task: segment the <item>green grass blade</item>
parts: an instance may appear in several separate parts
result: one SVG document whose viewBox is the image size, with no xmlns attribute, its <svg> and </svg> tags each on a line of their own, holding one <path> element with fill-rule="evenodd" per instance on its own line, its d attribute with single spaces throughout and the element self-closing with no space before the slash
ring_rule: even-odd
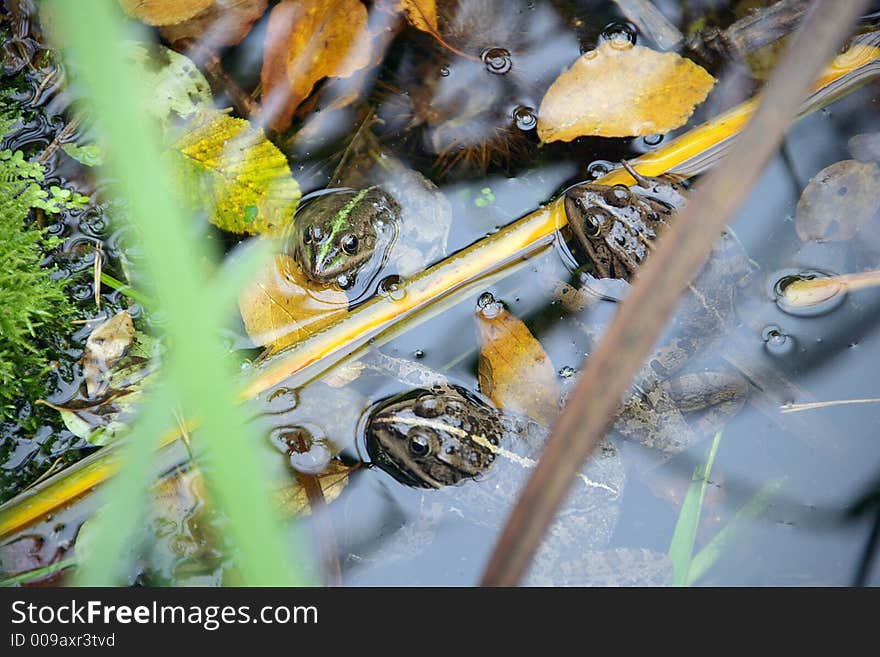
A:
<svg viewBox="0 0 880 657">
<path fill-rule="evenodd" d="M 147 271 L 167 319 L 168 355 L 163 364 L 166 370 L 169 392 L 187 413 L 202 423 L 194 437 L 205 456 L 202 466 L 211 496 L 227 517 L 228 540 L 235 548 L 236 564 L 245 585 L 292 585 L 304 581 L 295 566 L 301 551 L 284 539 L 281 525 L 272 507 L 254 445 L 259 438 L 247 429 L 244 409 L 234 403 L 233 369 L 218 338 L 219 313 L 208 293 L 207 264 L 211 257 L 204 240 L 193 239 L 191 218 L 184 215 L 170 192 L 173 183 L 161 165 L 158 129 L 147 119 L 143 86 L 136 83 L 137 72 L 128 63 L 122 42 L 127 36 L 118 3 L 113 0 L 90 1 L 86 13 L 82 3 L 55 0 L 43 4 L 48 19 L 70 51 L 69 67 L 90 96 L 108 143 L 107 168 L 110 178 L 118 181 L 118 192 L 129 204 L 131 221 L 141 239 Z M 118 572 L 120 553 L 108 554 L 109 561 L 84 567 L 84 581 L 107 580 L 107 573 Z M 108 522 L 98 537 L 103 541 L 122 541 L 109 535 L 116 530 Z M 127 469 L 116 475 L 120 478 L 131 476 Z"/>
<path fill-rule="evenodd" d="M 107 286 L 118 291 L 123 295 L 138 303 L 148 310 L 155 310 L 156 306 L 156 302 L 152 299 L 125 283 L 113 277 L 105 272 L 101 272 L 100 278 L 102 283 Z"/>
<path fill-rule="evenodd" d="M 149 488 L 154 472 L 154 456 L 160 436 L 173 426 L 172 403 L 168 388 L 160 382 L 158 394 L 144 403 L 140 413 L 120 448 L 121 469 L 99 492 L 107 502 L 92 519 L 96 526 L 92 536 L 99 537 L 87 545 L 76 544 L 79 565 L 73 583 L 78 586 L 110 586 L 118 583 L 118 578 L 125 564 L 126 547 L 136 535 L 145 515 L 147 502 L 145 493 Z"/>
<path fill-rule="evenodd" d="M 692 585 L 704 575 L 716 562 L 723 552 L 741 533 L 747 527 L 748 523 L 761 515 L 769 504 L 773 496 L 785 481 L 784 477 L 769 483 L 756 493 L 735 515 L 715 537 L 698 553 L 692 559 L 686 579 L 687 586 Z"/>
<path fill-rule="evenodd" d="M 4 588 L 13 587 L 47 577 L 68 568 L 75 566 L 78 562 L 74 556 L 66 559 L 35 569 L 21 573 L 12 577 L 0 580 L 0 587 Z"/>
<path fill-rule="evenodd" d="M 690 567 L 692 555 L 708 480 L 723 433 L 719 431 L 715 436 L 706 459 L 705 463 L 696 467 L 682 506 L 670 544 L 668 554 L 673 565 L 673 576 L 670 585 L 679 586 L 685 585 Z"/>
</svg>

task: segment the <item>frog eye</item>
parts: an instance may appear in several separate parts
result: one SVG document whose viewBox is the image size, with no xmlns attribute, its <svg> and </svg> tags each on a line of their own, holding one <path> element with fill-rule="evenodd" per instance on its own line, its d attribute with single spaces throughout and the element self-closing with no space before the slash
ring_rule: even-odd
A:
<svg viewBox="0 0 880 657">
<path fill-rule="evenodd" d="M 622 184 L 618 184 L 611 187 L 605 194 L 605 199 L 608 204 L 617 207 L 623 207 L 631 203 L 631 193 L 628 187 Z"/>
<path fill-rule="evenodd" d="M 342 250 L 349 255 L 354 255 L 358 252 L 359 240 L 355 235 L 349 233 L 342 236 L 340 243 Z"/>
<path fill-rule="evenodd" d="M 409 450 L 414 456 L 421 457 L 427 456 L 430 452 L 431 446 L 428 437 L 420 433 L 416 433 L 409 438 Z"/>
<path fill-rule="evenodd" d="M 586 214 L 584 218 L 584 231 L 588 238 L 597 238 L 601 235 L 603 223 L 601 215 L 598 212 L 594 211 Z"/>
</svg>

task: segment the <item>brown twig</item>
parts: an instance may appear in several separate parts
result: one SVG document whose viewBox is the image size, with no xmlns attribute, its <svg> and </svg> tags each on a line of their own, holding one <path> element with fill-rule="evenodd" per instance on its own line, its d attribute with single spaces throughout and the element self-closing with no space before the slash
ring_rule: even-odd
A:
<svg viewBox="0 0 880 657">
<path fill-rule="evenodd" d="M 580 374 L 575 391 L 553 430 L 542 457 L 507 522 L 482 579 L 483 586 L 515 585 L 521 578 L 572 481 L 609 426 L 620 401 L 670 317 L 680 297 L 701 266 L 732 215 L 740 207 L 795 116 L 809 86 L 845 37 L 867 0 L 844 3 L 816 0 L 802 27 L 772 75 L 753 118 L 720 167 L 708 174 L 676 221 L 642 269 L 600 345 Z"/>
<path fill-rule="evenodd" d="M 717 55 L 725 57 L 742 59 L 749 54 L 785 36 L 794 30 L 800 22 L 809 5 L 808 0 L 780 0 L 772 5 L 757 10 L 737 21 L 723 31 L 712 29 L 690 38 L 688 46 L 706 56 Z"/>
</svg>

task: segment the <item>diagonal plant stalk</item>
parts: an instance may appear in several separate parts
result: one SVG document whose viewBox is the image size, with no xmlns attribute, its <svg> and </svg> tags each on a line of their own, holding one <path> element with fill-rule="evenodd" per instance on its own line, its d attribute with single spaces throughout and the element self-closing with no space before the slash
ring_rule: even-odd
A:
<svg viewBox="0 0 880 657">
<path fill-rule="evenodd" d="M 733 214 L 740 207 L 793 120 L 812 81 L 820 74 L 822 67 L 845 37 L 868 0 L 844 3 L 816 0 L 802 25 L 767 84 L 752 119 L 718 169 L 709 173 L 698 185 L 689 204 L 681 212 L 641 270 L 598 347 L 579 374 L 575 390 L 554 428 L 538 465 L 529 480 L 505 526 L 481 581 L 485 586 L 514 585 L 521 579 L 575 476 L 605 434 L 626 391 L 673 312 L 682 293 L 698 271 Z"/>
<path fill-rule="evenodd" d="M 321 374 L 374 339 L 380 341 L 405 320 L 422 321 L 427 315 L 414 316 L 424 308 L 468 290 L 494 272 L 500 277 L 511 270 L 503 267 L 504 263 L 514 263 L 548 245 L 557 231 L 567 223 L 564 210 L 559 200 L 550 203 L 439 263 L 404 284 L 405 295 L 399 301 L 377 296 L 333 324 L 267 359 L 261 368 L 242 385 L 237 396 L 241 400 L 252 398 L 281 381 L 296 387 Z M 0 537 L 6 536 L 56 508 L 85 493 L 111 476 L 118 469 L 117 446 L 111 445 L 0 507 Z M 753 114 L 756 104 L 754 98 L 689 131 L 657 150 L 629 161 L 642 175 L 657 176 L 669 171 L 691 175 L 703 170 L 715 155 L 709 155 L 727 147 Z M 859 86 L 880 72 L 880 51 L 873 40 L 854 47 L 833 60 L 813 86 L 814 93 L 801 107 L 802 115 L 811 112 Z M 616 169 L 597 181 L 603 184 L 634 183 L 625 169 Z M 158 443 L 165 446 L 178 437 L 177 432 L 169 432 Z"/>
</svg>

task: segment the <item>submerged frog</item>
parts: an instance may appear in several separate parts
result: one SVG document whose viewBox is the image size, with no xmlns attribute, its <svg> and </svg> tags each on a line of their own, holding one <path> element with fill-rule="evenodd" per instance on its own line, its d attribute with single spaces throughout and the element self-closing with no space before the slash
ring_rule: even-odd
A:
<svg viewBox="0 0 880 657">
<path fill-rule="evenodd" d="M 420 519 L 421 526 L 436 524 L 446 511 L 452 510 L 477 524 L 497 530 L 509 513 L 536 462 L 547 435 L 546 429 L 524 418 L 497 410 L 487 401 L 457 385 L 436 384 L 430 388 L 418 388 L 379 402 L 370 412 L 365 427 L 366 448 L 374 464 L 405 485 L 428 489 L 425 507 L 432 509 L 427 520 Z M 613 444 L 606 441 L 579 475 L 567 499 L 550 528 L 530 572 L 529 584 L 562 584 L 663 583 L 668 573 L 667 557 L 645 550 L 603 550 L 610 540 L 619 512 L 619 501 L 625 478 L 624 466 Z M 412 545 L 402 545 L 398 551 L 412 556 Z M 387 558 L 395 550 L 386 546 L 382 555 Z"/>
<path fill-rule="evenodd" d="M 382 147 L 365 122 L 353 139 L 331 180 L 331 188 L 319 192 L 301 204 L 285 237 L 285 248 L 312 282 L 323 285 L 336 284 L 358 299 L 380 272 L 384 275 L 410 276 L 444 255 L 451 221 L 451 205 L 436 186 L 421 174 L 407 167 Z"/>
<path fill-rule="evenodd" d="M 738 410 L 748 393 L 749 383 L 735 373 L 703 371 L 681 374 L 688 364 L 734 324 L 734 291 L 746 281 L 749 273 L 748 259 L 740 245 L 730 234 L 725 234 L 716 245 L 701 272 L 685 293 L 665 335 L 636 379 L 632 395 L 626 398 L 614 426 L 621 434 L 671 455 L 684 450 L 706 434 L 707 428 Z M 588 267 L 596 278 L 616 278 L 630 282 L 653 247 L 653 242 L 674 220 L 675 213 L 687 202 L 680 180 L 670 176 L 652 178 L 642 176 L 624 161 L 624 166 L 637 183 L 633 186 L 584 183 L 571 187 L 566 193 L 564 201 L 568 222 L 588 260 Z M 583 310 L 588 298 L 562 283 L 557 289 L 557 297 L 573 311 Z M 583 329 L 591 339 L 598 340 L 604 327 L 582 324 Z M 697 427 L 685 420 L 684 413 L 703 412 L 702 421 Z"/>
<path fill-rule="evenodd" d="M 629 281 L 652 248 L 652 242 L 665 229 L 674 213 L 686 203 L 680 179 L 670 176 L 651 178 L 641 176 L 625 160 L 622 165 L 638 184 L 630 187 L 620 184 L 610 186 L 596 183 L 581 183 L 566 190 L 564 205 L 569 225 L 597 278 L 620 278 Z"/>
</svg>

